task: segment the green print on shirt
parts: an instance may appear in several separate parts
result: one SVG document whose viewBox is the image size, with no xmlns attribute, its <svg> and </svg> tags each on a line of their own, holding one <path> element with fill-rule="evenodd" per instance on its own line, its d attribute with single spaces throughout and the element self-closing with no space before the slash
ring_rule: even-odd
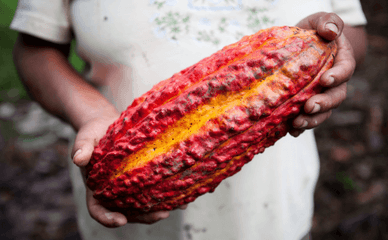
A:
<svg viewBox="0 0 388 240">
<path fill-rule="evenodd" d="M 155 0 L 154 5 L 156 5 L 158 9 L 162 8 L 163 6 L 166 2 L 167 1 L 160 1 L 162 2 L 156 1 Z"/>
<path fill-rule="evenodd" d="M 188 0 L 188 5 L 187 5 L 190 9 L 194 9 L 200 11 L 204 11 L 202 10 L 209 11 L 232 11 L 241 10 L 242 6 L 242 0 Z"/>
<path fill-rule="evenodd" d="M 184 16 L 177 12 L 174 12 L 176 13 L 169 11 L 165 16 L 161 17 L 156 17 L 154 20 L 158 26 L 160 30 L 165 31 L 170 36 L 168 37 L 174 40 L 177 40 L 177 34 L 181 33 L 182 31 L 186 31 L 186 35 L 189 31 L 189 25 L 188 25 L 190 18 L 188 14 Z"/>
<path fill-rule="evenodd" d="M 236 3 L 236 0 L 222 0 L 224 1 L 220 1 L 218 2 L 223 2 L 227 4 L 232 3 Z M 209 0 L 193 0 L 194 3 L 202 1 L 202 4 L 209 2 Z M 212 2 L 214 2 L 213 0 Z"/>
<path fill-rule="evenodd" d="M 227 20 L 224 16 L 223 19 L 222 17 L 218 26 L 218 30 L 222 33 L 226 31 L 226 27 L 228 26 Z"/>
<path fill-rule="evenodd" d="M 261 29 L 265 26 L 269 24 L 273 24 L 275 20 L 271 20 L 270 17 L 265 14 L 267 11 L 268 13 L 268 9 L 264 8 L 257 8 L 253 7 L 251 8 L 247 8 L 246 11 L 248 12 L 247 27 L 255 32 L 259 31 Z"/>
<path fill-rule="evenodd" d="M 156 32 L 162 33 L 162 37 L 175 41 L 185 37 L 193 38 L 201 42 L 207 42 L 217 46 L 221 43 L 223 38 L 231 37 L 232 36 L 236 41 L 241 39 L 244 35 L 252 34 L 263 28 L 267 27 L 276 21 L 268 14 L 270 8 L 262 7 L 243 7 L 239 10 L 234 10 L 235 14 L 230 14 L 231 18 L 225 17 L 225 15 L 221 15 L 219 20 L 214 19 L 210 20 L 206 19 L 206 26 L 200 26 L 199 22 L 188 13 L 184 14 L 178 11 L 173 11 L 174 7 L 167 3 L 169 1 L 153 1 L 152 4 L 158 11 L 158 16 L 152 20 L 157 26 Z M 211 1 L 207 0 L 189 0 L 195 3 L 199 3 L 205 5 L 220 5 L 237 4 L 238 0 Z M 266 6 L 277 0 L 266 0 Z M 203 12 L 208 10 L 199 10 Z M 240 14 L 241 19 L 238 18 Z"/>
<path fill-rule="evenodd" d="M 213 31 L 208 31 L 202 30 L 204 31 L 199 31 L 196 39 L 199 41 L 210 42 L 214 44 L 214 45 L 218 45 L 220 43 L 220 39 L 216 37 Z"/>
</svg>

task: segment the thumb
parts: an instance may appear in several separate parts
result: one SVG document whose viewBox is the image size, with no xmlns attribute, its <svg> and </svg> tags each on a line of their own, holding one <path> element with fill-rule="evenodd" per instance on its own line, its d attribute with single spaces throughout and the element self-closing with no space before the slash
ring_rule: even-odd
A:
<svg viewBox="0 0 388 240">
<path fill-rule="evenodd" d="M 334 13 L 330 13 L 320 12 L 311 15 L 301 20 L 297 25 L 299 27 L 306 29 L 312 29 L 317 30 L 317 32 L 320 36 L 329 41 L 335 40 L 336 39 L 340 36 L 342 32 L 344 27 L 344 23 L 342 19 L 337 15 Z"/>
<path fill-rule="evenodd" d="M 312 24 L 317 31 L 319 35 L 329 41 L 333 41 L 334 40 L 340 36 L 342 32 L 344 27 L 344 23 L 342 19 L 337 15 L 333 13 L 325 13 L 317 16 L 320 16 L 314 21 L 312 21 Z"/>
<path fill-rule="evenodd" d="M 94 150 L 94 148 L 97 143 L 98 142 L 96 138 L 89 134 L 85 134 L 84 135 L 82 131 L 80 131 L 77 136 L 75 140 L 75 141 L 71 155 L 74 163 L 75 164 L 79 167 L 83 167 L 87 165 L 89 161 Z"/>
</svg>

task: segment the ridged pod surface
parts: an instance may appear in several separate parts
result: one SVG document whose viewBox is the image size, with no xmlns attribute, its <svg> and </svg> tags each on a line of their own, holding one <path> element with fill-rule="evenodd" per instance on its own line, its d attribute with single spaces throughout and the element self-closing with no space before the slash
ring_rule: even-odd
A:
<svg viewBox="0 0 388 240">
<path fill-rule="evenodd" d="M 261 153 L 288 132 L 291 119 L 299 113 L 308 99 L 321 91 L 319 80 L 322 74 L 332 66 L 337 49 L 335 43 L 322 40 L 313 30 L 304 30 L 294 27 L 274 27 L 243 38 L 237 43 L 230 45 L 154 86 L 151 90 L 135 100 L 110 127 L 95 149 L 86 170 L 87 174 L 87 186 L 94 191 L 94 196 L 107 208 L 129 213 L 137 213 L 164 210 L 171 210 L 179 206 L 193 201 L 202 194 L 214 191 L 222 180 L 236 173 L 257 154 Z"/>
</svg>

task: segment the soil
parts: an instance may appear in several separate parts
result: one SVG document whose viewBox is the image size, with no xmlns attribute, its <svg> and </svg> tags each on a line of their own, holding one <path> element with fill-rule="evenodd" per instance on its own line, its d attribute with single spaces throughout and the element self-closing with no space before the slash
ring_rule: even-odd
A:
<svg viewBox="0 0 388 240">
<path fill-rule="evenodd" d="M 330 119 L 315 129 L 316 138 L 321 162 L 320 174 L 315 194 L 315 208 L 312 231 L 313 240 L 348 239 L 354 240 L 363 239 L 383 240 L 388 239 L 388 146 L 388 64 L 388 2 L 384 0 L 367 1 L 362 0 L 363 8 L 368 20 L 367 30 L 369 43 L 367 56 L 363 65 L 359 66 L 349 83 L 347 98 L 340 107 L 334 110 Z M 43 111 L 36 103 L 26 100 L 20 100 L 14 103 L 0 102 L 0 203 L 0 239 L 37 239 L 46 240 L 81 239 L 77 228 L 75 207 L 72 198 L 71 186 L 67 170 L 68 140 L 73 130 L 67 125 Z"/>
</svg>

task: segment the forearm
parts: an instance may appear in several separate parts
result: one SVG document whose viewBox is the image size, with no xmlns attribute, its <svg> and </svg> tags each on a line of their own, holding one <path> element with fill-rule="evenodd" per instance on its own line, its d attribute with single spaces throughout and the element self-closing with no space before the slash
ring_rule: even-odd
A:
<svg viewBox="0 0 388 240">
<path fill-rule="evenodd" d="M 54 47 L 50 46 L 45 46 L 29 45 L 22 37 L 19 37 L 14 49 L 14 61 L 20 77 L 27 88 L 31 96 L 44 107 L 47 111 L 68 121 L 77 130 L 87 122 L 94 118 L 111 113 L 117 114 L 116 109 L 92 86 L 82 79 L 82 78 L 72 67 L 68 62 L 66 54 Z"/>
</svg>

